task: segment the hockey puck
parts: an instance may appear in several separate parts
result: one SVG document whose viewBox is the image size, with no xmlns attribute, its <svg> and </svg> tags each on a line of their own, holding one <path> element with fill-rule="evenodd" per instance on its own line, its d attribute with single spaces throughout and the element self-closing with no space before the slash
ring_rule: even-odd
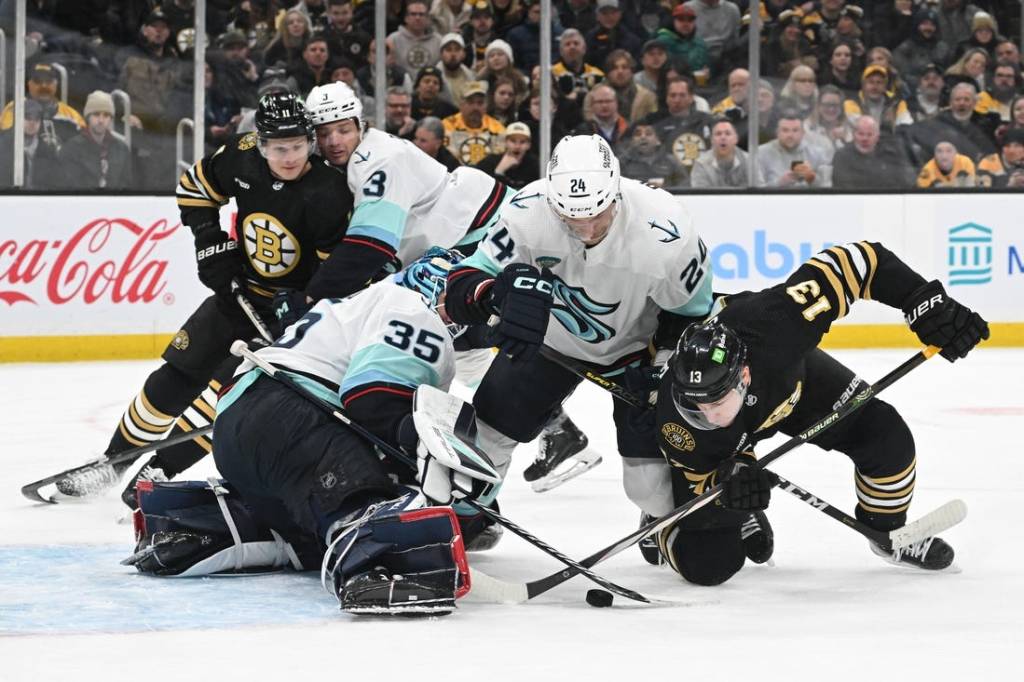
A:
<svg viewBox="0 0 1024 682">
<path fill-rule="evenodd" d="M 590 605 L 597 608 L 610 607 L 613 602 L 613 596 L 611 592 L 599 589 L 590 589 L 586 595 L 586 602 Z"/>
</svg>

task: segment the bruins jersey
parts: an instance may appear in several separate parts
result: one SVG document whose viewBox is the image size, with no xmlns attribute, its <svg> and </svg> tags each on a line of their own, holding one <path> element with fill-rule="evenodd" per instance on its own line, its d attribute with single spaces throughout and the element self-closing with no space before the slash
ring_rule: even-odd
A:
<svg viewBox="0 0 1024 682">
<path fill-rule="evenodd" d="M 708 114 L 697 111 L 694 105 L 690 114 L 683 117 L 669 115 L 657 121 L 654 126 L 661 143 L 663 149 L 670 154 L 689 171 L 700 154 L 710 148 L 710 132 L 713 122 L 712 117 Z"/>
<path fill-rule="evenodd" d="M 269 297 L 280 288 L 304 289 L 317 299 L 330 292 L 315 292 L 314 273 L 340 242 L 345 234 L 353 202 L 344 174 L 331 167 L 320 156 L 310 156 L 311 168 L 297 180 L 284 181 L 274 177 L 259 150 L 255 132 L 238 136 L 185 171 L 180 177 L 176 195 L 183 223 L 192 227 L 211 222 L 219 223 L 219 209 L 233 196 L 237 204 L 237 212 L 233 226 L 244 255 L 245 271 L 251 292 Z"/>
<path fill-rule="evenodd" d="M 943 187 L 974 187 L 976 183 L 975 166 L 969 157 L 957 153 L 950 171 L 945 172 L 940 169 L 935 159 L 928 162 L 919 172 L 917 180 L 917 186 L 922 188 Z"/>
<path fill-rule="evenodd" d="M 807 385 L 807 366 L 810 361 L 821 367 L 823 352 L 817 350 L 817 344 L 835 321 L 845 316 L 853 303 L 860 299 L 873 299 L 896 308 L 925 280 L 879 243 L 860 242 L 826 248 L 801 266 L 783 283 L 758 292 L 745 292 L 725 297 L 719 304 L 717 319 L 729 327 L 746 343 L 751 380 L 743 406 L 730 427 L 704 431 L 690 427 L 674 407 L 669 380 L 662 383 L 657 402 L 660 449 L 674 469 L 681 470 L 695 495 L 711 484 L 714 470 L 722 460 L 739 453 L 751 453 L 756 442 L 769 438 L 781 430 L 791 434 L 814 423 L 844 400 L 854 396 L 860 381 L 844 368 L 844 383 L 835 392 L 821 391 Z"/>
</svg>

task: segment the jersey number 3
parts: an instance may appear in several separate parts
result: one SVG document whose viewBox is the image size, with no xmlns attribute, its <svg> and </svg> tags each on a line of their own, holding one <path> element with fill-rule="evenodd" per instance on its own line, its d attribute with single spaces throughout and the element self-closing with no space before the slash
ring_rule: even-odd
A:
<svg viewBox="0 0 1024 682">
<path fill-rule="evenodd" d="M 362 189 L 364 196 L 373 197 L 382 197 L 385 191 L 386 175 L 385 171 L 379 170 L 370 175 Z"/>
<path fill-rule="evenodd" d="M 393 319 L 387 324 L 393 328 L 393 333 L 384 336 L 384 341 L 401 351 L 406 351 L 412 346 L 413 355 L 429 363 L 433 363 L 439 358 L 444 339 L 440 335 L 424 330 L 417 330 L 407 323 Z"/>
</svg>

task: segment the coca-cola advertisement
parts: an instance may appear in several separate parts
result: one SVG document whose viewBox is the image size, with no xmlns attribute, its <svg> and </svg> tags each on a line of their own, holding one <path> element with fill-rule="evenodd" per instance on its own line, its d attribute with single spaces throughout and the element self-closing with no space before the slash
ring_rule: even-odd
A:
<svg viewBox="0 0 1024 682">
<path fill-rule="evenodd" d="M 207 293 L 196 278 L 191 233 L 182 223 L 173 197 L 84 198 L 80 197 L 6 197 L 0 200 L 3 218 L 0 239 L 0 336 L 105 335 L 173 333 Z"/>
</svg>

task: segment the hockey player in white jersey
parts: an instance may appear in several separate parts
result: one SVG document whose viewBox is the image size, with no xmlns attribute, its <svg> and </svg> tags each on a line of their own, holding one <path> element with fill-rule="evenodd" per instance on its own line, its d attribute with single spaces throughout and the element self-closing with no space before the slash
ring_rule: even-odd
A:
<svg viewBox="0 0 1024 682">
<path fill-rule="evenodd" d="M 454 247 L 467 254 L 472 252 L 485 233 L 495 222 L 513 193 L 502 183 L 475 168 L 461 167 L 449 174 L 444 166 L 406 140 L 363 126 L 361 101 L 345 83 L 335 82 L 313 88 L 305 102 L 315 128 L 319 152 L 334 166 L 346 169 L 348 184 L 354 196 L 354 210 L 343 244 L 333 258 L 342 259 L 350 276 L 345 288 L 353 292 L 384 270 L 419 257 L 430 246 Z M 526 473 L 528 480 L 543 479 L 562 463 L 576 455 L 586 457 L 587 438 L 561 409 L 555 411 L 543 429 L 538 460 Z M 489 354 L 459 353 L 459 380 L 475 386 L 490 362 Z M 484 346 L 482 330 L 469 330 L 462 345 Z M 547 489 L 543 480 L 538 480 L 537 489 Z"/>
<path fill-rule="evenodd" d="M 516 444 L 533 440 L 549 416 L 575 388 L 581 379 L 561 366 L 537 354 L 541 343 L 644 395 L 657 388 L 662 367 L 686 324 L 709 313 L 712 298 L 711 273 L 706 250 L 681 203 L 666 192 L 620 177 L 619 162 L 605 140 L 595 135 L 563 138 L 552 153 L 545 178 L 529 184 L 514 197 L 474 253 L 450 272 L 445 310 L 454 321 L 476 325 L 496 314 L 500 317 L 491 337 L 500 350 L 473 398 L 480 428 L 478 442 L 500 470 L 505 471 Z M 669 468 L 658 449 L 651 410 L 641 410 L 614 400 L 614 416 L 627 496 L 647 514 L 659 516 L 672 510 Z"/>
<path fill-rule="evenodd" d="M 419 444 L 411 413 L 413 390 L 424 384 L 447 390 L 454 376 L 453 336 L 462 328 L 446 323 L 440 302 L 447 272 L 458 253 L 435 248 L 405 270 L 345 299 L 322 299 L 271 346 L 256 351 L 257 356 L 331 404 L 382 441 L 419 458 L 419 472 L 380 454 L 367 440 L 247 359 L 239 368 L 233 385 L 220 399 L 214 432 L 216 466 L 228 482 L 217 491 L 186 483 L 148 483 L 139 489 L 144 535 L 132 562 L 141 571 L 165 575 L 191 575 L 267 568 L 290 561 L 297 568 L 311 569 L 323 559 L 325 584 L 337 597 L 343 610 L 353 613 L 446 613 L 452 610 L 456 596 L 468 591 L 462 536 L 451 507 L 425 507 L 424 496 L 445 506 L 451 502 L 451 472 Z M 200 503 L 193 514 L 182 514 L 181 498 L 190 496 Z M 177 527 L 167 528 L 168 517 L 176 518 Z M 217 513 L 233 500 L 231 512 Z M 190 519 L 204 519 L 191 527 Z"/>
</svg>

